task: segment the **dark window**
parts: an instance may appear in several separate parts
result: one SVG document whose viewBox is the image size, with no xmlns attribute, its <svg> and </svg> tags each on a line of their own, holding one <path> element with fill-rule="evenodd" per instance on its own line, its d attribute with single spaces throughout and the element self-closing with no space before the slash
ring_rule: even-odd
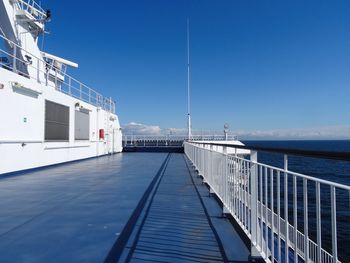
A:
<svg viewBox="0 0 350 263">
<path fill-rule="evenodd" d="M 89 111 L 80 109 L 82 110 L 76 110 L 75 113 L 75 140 L 89 140 L 90 128 L 89 121 Z"/>
<path fill-rule="evenodd" d="M 69 141 L 69 107 L 50 101 L 45 100 L 45 141 Z"/>
</svg>

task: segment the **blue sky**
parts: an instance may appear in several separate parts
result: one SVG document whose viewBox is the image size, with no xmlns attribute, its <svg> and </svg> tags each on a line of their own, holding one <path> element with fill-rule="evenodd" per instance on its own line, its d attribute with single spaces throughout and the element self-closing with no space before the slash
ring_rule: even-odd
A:
<svg viewBox="0 0 350 263">
<path fill-rule="evenodd" d="M 60 1 L 43 1 L 44 7 L 52 10 L 53 18 L 46 28 L 52 33 L 45 36 L 44 50 L 79 63 L 79 69 L 73 69 L 69 72 L 90 86 L 115 99 L 121 123 L 125 125 L 132 122 L 167 128 L 171 127 L 182 128 L 186 126 L 186 17 L 190 18 L 191 28 L 192 110 L 193 128 L 199 130 L 221 130 L 226 121 L 233 131 L 243 131 L 300 130 L 348 126 L 350 117 L 350 1 L 323 1 L 205 0 L 140 0 L 91 2 L 69 1 L 69 5 Z"/>
</svg>

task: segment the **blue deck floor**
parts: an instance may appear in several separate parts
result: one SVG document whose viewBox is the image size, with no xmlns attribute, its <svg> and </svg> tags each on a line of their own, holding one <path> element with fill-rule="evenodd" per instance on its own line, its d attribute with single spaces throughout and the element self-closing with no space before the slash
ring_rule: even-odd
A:
<svg viewBox="0 0 350 263">
<path fill-rule="evenodd" d="M 78 162 L 26 173 L 22 175 L 4 177 L 0 179 L 0 262 L 103 262 L 120 236 L 143 195 L 168 155 L 164 153 L 125 153 L 112 156 Z M 218 262 L 227 259 L 231 262 L 247 261 L 249 252 L 236 232 L 226 219 L 221 218 L 221 209 L 213 198 L 209 197 L 207 189 L 192 171 L 187 169 L 186 161 L 183 154 L 171 154 L 167 165 L 151 193 L 123 250 L 121 261 L 140 262 Z"/>
</svg>

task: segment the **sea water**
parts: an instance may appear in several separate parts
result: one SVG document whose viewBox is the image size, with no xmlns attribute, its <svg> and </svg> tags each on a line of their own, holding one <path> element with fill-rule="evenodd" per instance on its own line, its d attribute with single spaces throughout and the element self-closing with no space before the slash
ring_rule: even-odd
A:
<svg viewBox="0 0 350 263">
<path fill-rule="evenodd" d="M 289 156 L 288 163 L 288 170 L 346 185 L 350 185 L 350 162 L 297 156 Z M 338 251 L 339 259 L 343 262 L 350 262 L 350 192 L 341 190 L 337 192 L 337 205 Z M 307 141 L 243 141 L 248 146 L 255 146 L 277 148 L 284 148 L 307 150 L 344 152 L 350 152 L 350 140 L 342 140 L 322 141 L 311 140 Z M 330 192 L 329 187 L 321 187 L 321 211 L 322 233 L 322 247 L 331 252 L 332 243 L 331 238 L 331 223 Z M 308 207 L 309 229 L 310 237 L 313 241 L 317 241 L 316 229 L 315 186 L 311 182 L 308 188 L 308 193 L 309 203 Z M 270 153 L 259 152 L 257 161 L 267 164 L 283 168 L 283 155 Z M 302 179 L 298 183 L 298 229 L 302 231 L 304 226 L 303 221 L 304 212 L 303 203 L 303 196 Z M 292 191 L 292 178 L 289 178 L 289 195 L 288 193 L 289 207 L 291 209 L 293 200 Z M 289 209 L 289 222 L 293 224 L 293 210 Z M 284 195 L 282 183 L 281 188 L 281 201 Z M 284 218 L 283 201 L 281 213 Z"/>
</svg>

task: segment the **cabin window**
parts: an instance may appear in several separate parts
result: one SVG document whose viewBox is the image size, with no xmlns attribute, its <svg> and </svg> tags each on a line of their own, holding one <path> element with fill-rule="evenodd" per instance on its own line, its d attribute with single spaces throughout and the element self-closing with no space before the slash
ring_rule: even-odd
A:
<svg viewBox="0 0 350 263">
<path fill-rule="evenodd" d="M 90 128 L 90 120 L 89 111 L 87 110 L 81 109 L 75 111 L 75 140 L 89 140 Z"/>
<path fill-rule="evenodd" d="M 46 100 L 45 103 L 45 141 L 69 141 L 69 107 L 50 101 Z"/>
</svg>

